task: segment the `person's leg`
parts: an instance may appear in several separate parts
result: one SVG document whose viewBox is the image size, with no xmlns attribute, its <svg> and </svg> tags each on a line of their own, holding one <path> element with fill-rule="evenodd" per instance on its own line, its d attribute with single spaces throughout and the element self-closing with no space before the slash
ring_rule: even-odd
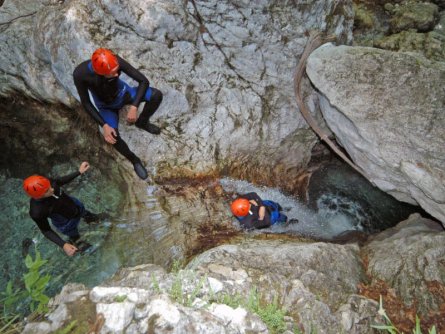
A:
<svg viewBox="0 0 445 334">
<path fill-rule="evenodd" d="M 72 196 L 69 197 L 76 203 L 76 204 L 79 209 L 79 216 L 83 218 L 86 223 L 89 224 L 93 222 L 95 222 L 99 220 L 99 216 L 87 210 L 82 202 L 78 199 Z"/>
<path fill-rule="evenodd" d="M 118 129 L 119 116 L 117 110 L 104 109 L 100 108 L 99 111 L 106 123 L 115 129 L 117 135 L 115 144 L 113 144 L 114 148 L 122 155 L 130 161 L 133 165 L 134 169 L 136 173 L 140 178 L 145 180 L 149 176 L 141 161 L 129 148 L 125 141 L 120 137 Z"/>
<path fill-rule="evenodd" d="M 151 87 L 147 89 L 147 92 L 144 98 L 146 102 L 144 107 L 136 123 L 137 127 L 145 130 L 153 134 L 159 134 L 161 131 L 159 127 L 151 123 L 150 122 L 150 117 L 155 113 L 162 101 L 163 97 L 162 92 L 155 88 Z"/>
<path fill-rule="evenodd" d="M 61 233 L 68 237 L 69 237 L 70 242 L 75 243 L 80 237 L 79 231 L 78 230 L 78 226 L 80 221 L 80 217 L 68 220 L 60 215 L 58 214 L 51 214 L 50 217 L 52 223 L 55 228 Z"/>
<path fill-rule="evenodd" d="M 129 160 L 133 165 L 134 169 L 136 173 L 141 179 L 145 180 L 148 176 L 148 174 L 139 157 L 138 157 L 131 151 L 126 143 L 120 136 L 117 131 L 118 136 L 116 138 L 116 142 L 113 146 L 115 147 L 117 151 Z"/>
<path fill-rule="evenodd" d="M 95 214 L 87 210 L 85 210 L 85 212 L 82 217 L 87 224 L 91 224 L 99 221 L 100 218 L 98 214 Z"/>
</svg>

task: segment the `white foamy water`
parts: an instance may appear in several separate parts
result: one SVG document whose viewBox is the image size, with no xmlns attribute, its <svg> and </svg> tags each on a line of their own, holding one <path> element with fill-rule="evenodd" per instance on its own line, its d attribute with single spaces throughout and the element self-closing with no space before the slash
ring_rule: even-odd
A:
<svg viewBox="0 0 445 334">
<path fill-rule="evenodd" d="M 225 191 L 240 194 L 251 192 L 256 192 L 263 199 L 271 200 L 279 203 L 283 208 L 283 213 L 288 216 L 289 220 L 296 219 L 299 223 L 283 224 L 275 225 L 270 228 L 262 229 L 261 232 L 283 233 L 287 233 L 308 236 L 316 238 L 330 239 L 346 231 L 355 230 L 362 231 L 363 227 L 361 223 L 366 217 L 363 216 L 363 211 L 359 204 L 352 202 L 348 202 L 344 199 L 331 194 L 324 194 L 317 202 L 318 210 L 316 211 L 310 209 L 293 197 L 284 195 L 279 189 L 255 186 L 245 181 L 226 178 L 222 178 L 220 183 Z M 236 219 L 234 219 L 234 224 L 237 224 Z"/>
</svg>

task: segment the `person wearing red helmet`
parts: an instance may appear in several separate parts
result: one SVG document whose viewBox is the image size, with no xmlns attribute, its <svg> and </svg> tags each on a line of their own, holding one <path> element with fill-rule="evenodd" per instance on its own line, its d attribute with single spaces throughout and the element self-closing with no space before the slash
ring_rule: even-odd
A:
<svg viewBox="0 0 445 334">
<path fill-rule="evenodd" d="M 148 174 L 139 157 L 134 154 L 119 134 L 118 130 L 119 116 L 118 112 L 125 105 L 129 105 L 127 121 L 134 124 L 139 128 L 156 135 L 160 133 L 160 128 L 150 122 L 150 118 L 158 108 L 162 101 L 163 95 L 158 89 L 151 87 L 148 78 L 122 58 L 107 49 L 100 48 L 95 51 L 90 59 L 83 62 L 76 67 L 73 73 L 74 82 L 82 105 L 86 111 L 102 129 L 102 133 L 106 142 L 113 145 L 119 153 L 125 157 L 133 164 L 136 174 L 142 179 L 146 179 Z M 139 83 L 137 87 L 132 87 L 119 78 L 122 72 Z M 138 106 L 145 101 L 144 107 L 138 118 Z"/>
<path fill-rule="evenodd" d="M 270 226 L 280 222 L 287 222 L 287 217 L 281 212 L 282 208 L 278 203 L 268 200 L 262 200 L 256 192 L 251 192 L 240 196 L 231 203 L 231 211 L 240 223 L 243 228 L 248 230 L 253 229 L 258 229 L 270 227 Z"/>
<path fill-rule="evenodd" d="M 91 223 L 97 220 L 98 216 L 86 210 L 83 204 L 77 199 L 66 194 L 61 187 L 87 171 L 90 167 L 88 162 L 82 162 L 78 171 L 59 178 L 51 179 L 38 175 L 33 175 L 27 178 L 23 182 L 23 188 L 27 195 L 31 197 L 29 214 L 45 237 L 63 249 L 66 255 L 72 256 L 78 251 L 84 250 L 90 246 L 88 243 L 79 241 L 80 237 L 78 230 L 78 225 L 82 217 L 87 223 Z M 69 237 L 69 241 L 64 241 L 51 227 L 47 219 L 50 218 L 53 226 L 61 233 Z"/>
</svg>

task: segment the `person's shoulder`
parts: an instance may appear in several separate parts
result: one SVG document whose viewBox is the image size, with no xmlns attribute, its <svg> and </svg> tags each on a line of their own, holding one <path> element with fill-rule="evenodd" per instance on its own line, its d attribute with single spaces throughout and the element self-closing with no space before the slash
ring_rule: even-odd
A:
<svg viewBox="0 0 445 334">
<path fill-rule="evenodd" d="M 87 60 L 77 65 L 73 72 L 73 76 L 76 77 L 80 77 L 88 73 L 88 64 L 90 60 Z"/>
<path fill-rule="evenodd" d="M 44 202 L 33 199 L 31 199 L 30 202 L 29 209 L 29 213 L 32 218 L 40 218 L 42 211 L 43 205 L 44 207 Z"/>
<path fill-rule="evenodd" d="M 123 62 L 127 62 L 127 61 L 117 54 L 115 52 L 115 55 L 117 59 L 120 64 Z"/>
</svg>

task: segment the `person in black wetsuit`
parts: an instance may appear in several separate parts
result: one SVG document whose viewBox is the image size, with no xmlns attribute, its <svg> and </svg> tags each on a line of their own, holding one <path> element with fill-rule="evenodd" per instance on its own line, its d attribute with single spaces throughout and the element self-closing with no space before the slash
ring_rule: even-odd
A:
<svg viewBox="0 0 445 334">
<path fill-rule="evenodd" d="M 282 208 L 278 203 L 268 200 L 262 200 L 256 192 L 251 192 L 240 196 L 231 203 L 231 211 L 240 223 L 243 228 L 248 230 L 253 229 L 258 229 L 270 227 L 270 226 L 280 222 L 287 222 L 287 216 L 281 213 Z"/>
<path fill-rule="evenodd" d="M 142 73 L 120 57 L 107 49 L 99 48 L 93 54 L 90 60 L 84 61 L 76 67 L 73 73 L 74 82 L 82 104 L 87 113 L 102 127 L 102 133 L 106 142 L 111 144 L 125 157 L 133 164 L 136 174 L 142 179 L 146 179 L 148 174 L 139 157 L 134 154 L 120 136 L 118 130 L 119 116 L 118 112 L 125 105 L 130 105 L 127 117 L 128 123 L 135 123 L 136 126 L 153 134 L 160 134 L 160 128 L 150 122 L 150 118 L 158 108 L 162 101 L 163 95 L 158 89 L 151 87 L 148 80 Z M 132 87 L 119 78 L 121 71 L 139 83 L 138 87 Z M 137 113 L 141 101 L 146 103 L 139 117 Z M 90 100 L 89 91 L 95 104 Z"/>
<path fill-rule="evenodd" d="M 80 175 L 86 172 L 90 167 L 88 162 L 82 162 L 78 171 L 62 177 L 51 180 L 45 177 L 37 175 L 33 175 L 25 179 L 23 183 L 23 188 L 27 194 L 31 197 L 29 214 L 45 237 L 63 249 L 67 256 L 73 256 L 79 249 L 82 250 L 90 246 L 88 243 L 79 241 L 80 237 L 78 230 L 78 225 L 82 217 L 87 223 L 91 223 L 97 220 L 98 216 L 86 210 L 83 204 L 77 199 L 66 194 L 60 187 L 70 182 Z M 56 233 L 52 229 L 47 219 L 50 218 L 54 227 L 61 233 L 69 237 L 69 242 L 65 241 Z"/>
</svg>

